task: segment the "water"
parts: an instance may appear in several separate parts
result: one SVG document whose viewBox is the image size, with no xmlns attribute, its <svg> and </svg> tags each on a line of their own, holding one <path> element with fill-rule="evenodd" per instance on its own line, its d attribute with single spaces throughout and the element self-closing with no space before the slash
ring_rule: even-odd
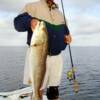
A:
<svg viewBox="0 0 100 100">
<path fill-rule="evenodd" d="M 100 53 L 100 47 L 73 47 L 72 50 L 73 57 L 74 63 L 74 65 L 77 69 L 77 74 L 76 72 L 78 82 L 79 84 L 79 92 L 78 94 L 74 94 L 73 89 L 71 84 L 66 78 L 66 73 L 70 68 L 70 62 L 68 49 L 62 53 L 64 57 L 64 67 L 62 79 L 60 87 L 59 86 L 61 100 L 100 100 L 100 56 L 99 51 Z M 22 82 L 23 78 L 24 62 L 25 57 L 26 49 L 25 47 L 0 47 L 0 92 L 15 90 L 21 88 L 26 87 Z"/>
</svg>

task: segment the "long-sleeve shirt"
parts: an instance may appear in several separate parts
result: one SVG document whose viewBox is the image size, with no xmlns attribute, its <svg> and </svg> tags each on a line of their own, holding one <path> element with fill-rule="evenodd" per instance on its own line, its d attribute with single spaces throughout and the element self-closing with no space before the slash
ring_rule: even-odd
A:
<svg viewBox="0 0 100 100">
<path fill-rule="evenodd" d="M 60 52 L 66 48 L 66 44 L 64 42 L 64 35 L 68 35 L 69 34 L 69 30 L 67 26 L 66 26 L 64 22 L 64 18 L 60 11 L 58 9 L 54 9 L 50 11 L 49 10 L 49 9 L 44 1 L 44 0 L 40 1 L 34 3 L 30 3 L 25 6 L 22 13 L 20 14 L 16 17 L 15 16 L 14 23 L 15 29 L 20 32 L 28 31 L 26 32 L 28 32 L 27 39 L 27 44 L 30 45 L 31 38 L 33 33 L 31 29 L 31 20 L 36 18 L 37 19 L 41 21 L 41 20 L 45 22 L 48 33 L 48 51 L 50 55 L 56 55 L 60 53 Z"/>
</svg>

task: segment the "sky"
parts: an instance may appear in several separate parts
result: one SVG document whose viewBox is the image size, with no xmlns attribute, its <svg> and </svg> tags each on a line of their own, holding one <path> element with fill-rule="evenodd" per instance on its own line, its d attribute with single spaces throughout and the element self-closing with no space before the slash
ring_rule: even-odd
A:
<svg viewBox="0 0 100 100">
<path fill-rule="evenodd" d="M 70 31 L 70 32 L 72 36 L 73 40 L 71 44 L 71 45 L 76 46 L 100 46 L 100 11 L 100 0 L 63 0 L 64 4 L 65 14 L 66 12 L 66 17 Z M 29 2 L 34 2 L 38 0 L 0 0 L 0 46 L 25 46 L 26 44 L 27 33 L 25 32 L 17 32 L 14 28 L 13 23 L 13 19 L 18 15 L 25 5 L 25 4 Z M 55 0 L 56 4 L 57 2 L 59 6 L 59 8 L 62 12 L 61 5 L 61 1 L 59 0 Z"/>
</svg>

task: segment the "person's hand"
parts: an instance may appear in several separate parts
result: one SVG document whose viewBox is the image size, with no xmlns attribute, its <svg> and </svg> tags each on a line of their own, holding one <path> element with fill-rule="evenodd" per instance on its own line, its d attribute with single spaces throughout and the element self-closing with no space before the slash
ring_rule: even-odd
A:
<svg viewBox="0 0 100 100">
<path fill-rule="evenodd" d="M 64 37 L 64 41 L 66 44 L 70 44 L 72 42 L 72 38 L 70 34 L 69 35 L 65 35 Z"/>
<path fill-rule="evenodd" d="M 36 19 L 32 19 L 31 22 L 31 28 L 33 32 L 35 28 L 35 27 L 37 24 L 38 20 Z"/>
</svg>

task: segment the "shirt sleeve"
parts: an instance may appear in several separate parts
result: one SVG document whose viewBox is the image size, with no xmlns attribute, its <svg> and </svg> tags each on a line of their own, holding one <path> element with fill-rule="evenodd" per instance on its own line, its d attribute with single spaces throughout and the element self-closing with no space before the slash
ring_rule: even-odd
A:
<svg viewBox="0 0 100 100">
<path fill-rule="evenodd" d="M 70 33 L 68 26 L 69 25 L 65 25 L 65 31 L 66 31 L 65 35 L 69 35 Z"/>
<path fill-rule="evenodd" d="M 17 31 L 21 32 L 28 31 L 30 29 L 31 25 L 31 20 L 35 17 L 32 17 L 29 13 L 31 6 L 31 4 L 27 4 L 22 10 L 19 15 L 17 15 L 14 19 L 14 26 Z M 33 14 L 34 14 L 34 10 L 35 11 L 34 9 Z M 35 10 L 35 7 L 33 7 L 34 8 Z"/>
<path fill-rule="evenodd" d="M 14 19 L 14 26 L 17 31 L 22 32 L 26 31 L 31 27 L 31 23 L 30 25 L 32 19 L 34 18 L 32 17 L 26 12 L 21 14 L 20 14 L 16 17 Z"/>
<path fill-rule="evenodd" d="M 58 12 L 59 12 L 61 17 L 63 21 L 62 21 L 64 25 L 65 31 L 65 35 L 69 35 L 70 33 L 68 26 L 68 23 L 66 17 L 65 19 L 63 14 L 59 9 Z"/>
</svg>

